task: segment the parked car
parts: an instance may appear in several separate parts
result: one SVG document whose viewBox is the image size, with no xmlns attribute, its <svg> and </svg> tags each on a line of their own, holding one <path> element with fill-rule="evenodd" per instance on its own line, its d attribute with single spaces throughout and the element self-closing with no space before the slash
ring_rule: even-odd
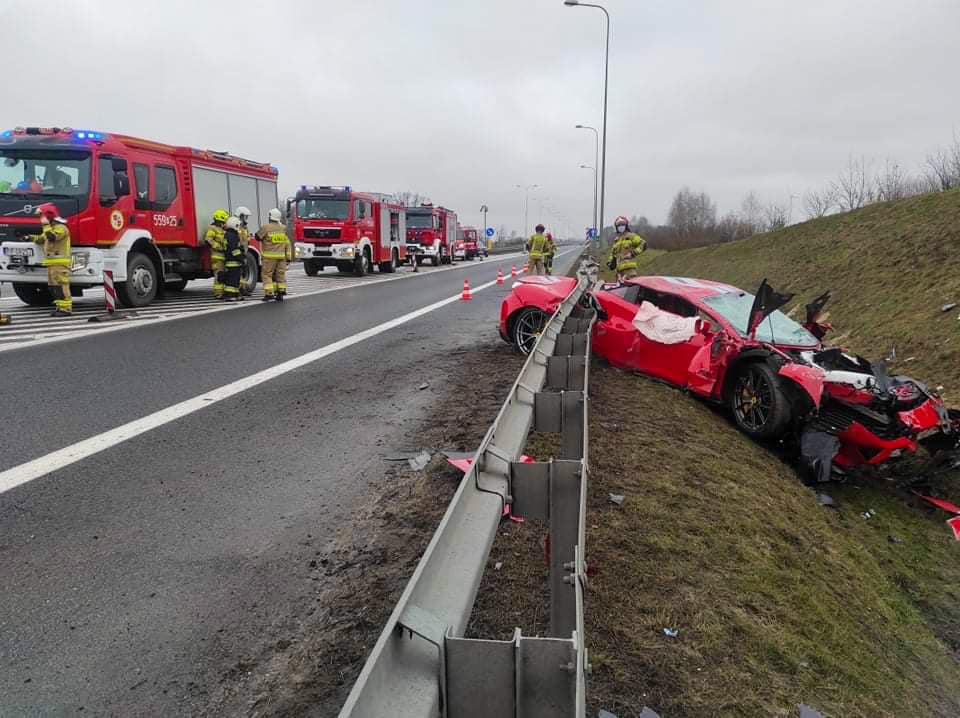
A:
<svg viewBox="0 0 960 718">
<path fill-rule="evenodd" d="M 599 314 L 592 335 L 593 351 L 617 367 L 637 371 L 675 385 L 728 408 L 738 428 L 755 439 L 795 438 L 808 478 L 824 481 L 832 472 L 864 464 L 878 464 L 916 449 L 921 442 L 932 448 L 957 448 L 960 431 L 960 412 L 947 410 L 942 399 L 917 379 L 889 375 L 883 362 L 875 364 L 837 348 L 826 348 L 821 341 L 831 327 L 819 320 L 828 292 L 807 306 L 805 322 L 801 325 L 779 310 L 792 296 L 775 293 L 764 281 L 756 295 L 726 284 L 691 278 L 651 276 L 600 286 L 585 296 Z M 531 350 L 548 317 L 576 285 L 571 278 L 534 276 L 520 279 L 500 306 L 500 336 L 525 354 Z"/>
</svg>

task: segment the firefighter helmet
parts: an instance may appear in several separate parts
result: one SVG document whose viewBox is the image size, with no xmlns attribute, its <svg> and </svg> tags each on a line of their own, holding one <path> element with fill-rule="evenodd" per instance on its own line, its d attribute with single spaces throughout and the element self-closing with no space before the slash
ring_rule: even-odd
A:
<svg viewBox="0 0 960 718">
<path fill-rule="evenodd" d="M 236 216 L 232 216 L 226 219 L 225 226 L 228 229 L 237 229 L 240 223 L 240 221 Z"/>
<path fill-rule="evenodd" d="M 271 222 L 281 222 L 282 216 L 280 210 L 275 208 L 268 211 L 268 217 Z"/>
<path fill-rule="evenodd" d="M 545 235 L 546 238 L 552 240 L 553 238 L 553 237 L 552 233 L 548 232 Z"/>
<path fill-rule="evenodd" d="M 222 223 L 228 221 L 229 215 L 227 211 L 223 209 L 218 209 L 213 212 L 212 218 L 214 222 L 218 222 Z"/>
<path fill-rule="evenodd" d="M 629 227 L 629 221 L 626 217 L 622 216 L 617 216 L 613 223 L 615 228 L 621 225 L 623 225 L 628 231 Z"/>
<path fill-rule="evenodd" d="M 538 233 L 543 233 L 545 229 L 544 225 L 540 224 L 536 224 L 535 231 Z"/>
<path fill-rule="evenodd" d="M 35 215 L 43 217 L 47 217 L 50 221 L 57 221 L 63 223 L 66 221 L 59 215 L 58 209 L 54 203 L 44 203 L 36 207 L 35 211 Z"/>
<path fill-rule="evenodd" d="M 244 206 L 239 206 L 235 212 L 235 216 L 242 220 L 251 216 L 251 212 L 248 208 Z"/>
</svg>

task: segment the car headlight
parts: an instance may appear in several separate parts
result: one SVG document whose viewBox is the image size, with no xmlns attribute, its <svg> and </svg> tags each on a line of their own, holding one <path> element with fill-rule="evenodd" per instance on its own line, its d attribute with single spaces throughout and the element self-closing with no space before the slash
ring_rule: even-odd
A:
<svg viewBox="0 0 960 718">
<path fill-rule="evenodd" d="M 348 257 L 353 257 L 355 253 L 355 248 L 353 247 L 347 247 L 343 249 L 343 254 Z"/>
<path fill-rule="evenodd" d="M 89 253 L 72 253 L 71 271 L 75 271 L 83 269 L 88 266 L 90 259 Z"/>
</svg>

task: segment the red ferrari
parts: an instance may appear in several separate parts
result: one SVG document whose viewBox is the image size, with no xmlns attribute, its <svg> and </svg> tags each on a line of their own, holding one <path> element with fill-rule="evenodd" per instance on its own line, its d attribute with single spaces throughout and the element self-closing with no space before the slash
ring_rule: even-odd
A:
<svg viewBox="0 0 960 718">
<path fill-rule="evenodd" d="M 809 481 L 826 481 L 835 472 L 864 464 L 878 464 L 916 449 L 921 442 L 933 450 L 957 448 L 960 435 L 960 412 L 947 411 L 941 398 L 916 379 L 888 374 L 884 363 L 874 364 L 836 348 L 825 348 L 821 341 L 831 326 L 819 320 L 828 292 L 806 306 L 806 319 L 802 325 L 779 310 L 793 296 L 776 293 L 764 280 L 756 295 L 722 283 L 679 277 L 650 276 L 631 279 L 624 283 L 599 285 L 585 299 L 598 311 L 592 338 L 593 351 L 617 367 L 639 371 L 728 407 L 738 427 L 753 438 L 778 439 L 791 436 L 798 439 L 801 469 Z M 576 285 L 572 278 L 535 276 L 519 279 L 501 305 L 499 328 L 502 338 L 526 354 L 532 349 L 548 317 Z"/>
</svg>

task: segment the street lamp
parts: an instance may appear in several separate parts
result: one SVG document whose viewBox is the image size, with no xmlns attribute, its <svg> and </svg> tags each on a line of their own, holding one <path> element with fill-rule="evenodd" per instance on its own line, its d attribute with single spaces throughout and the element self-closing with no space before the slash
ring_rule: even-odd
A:
<svg viewBox="0 0 960 718">
<path fill-rule="evenodd" d="M 524 220 L 524 236 L 525 238 L 529 236 L 528 220 L 529 191 L 540 186 L 536 184 L 526 186 L 517 184 L 515 187 L 525 190 Z"/>
<path fill-rule="evenodd" d="M 597 232 L 601 231 L 597 224 L 598 220 L 597 216 L 598 186 L 597 188 L 598 179 L 598 175 L 596 170 L 599 166 L 599 133 L 596 128 L 589 126 L 578 124 L 574 128 L 591 130 L 595 135 L 595 141 L 594 190 L 594 202 L 592 224 Z"/>
<path fill-rule="evenodd" d="M 480 209 L 483 216 L 482 229 L 482 238 L 483 246 L 486 247 L 488 240 L 486 233 L 487 225 L 487 216 L 488 208 L 486 204 L 483 204 Z"/>
<path fill-rule="evenodd" d="M 564 0 L 564 5 L 571 7 L 575 6 L 596 8 L 602 11 L 606 17 L 606 37 L 604 83 L 603 117 L 602 128 L 602 158 L 600 188 L 600 203 L 598 223 L 598 231 L 602 234 L 605 204 L 605 181 L 607 134 L 607 113 L 609 62 L 610 28 L 610 16 L 606 9 L 600 5 L 589 3 L 582 3 L 577 0 Z"/>
</svg>

